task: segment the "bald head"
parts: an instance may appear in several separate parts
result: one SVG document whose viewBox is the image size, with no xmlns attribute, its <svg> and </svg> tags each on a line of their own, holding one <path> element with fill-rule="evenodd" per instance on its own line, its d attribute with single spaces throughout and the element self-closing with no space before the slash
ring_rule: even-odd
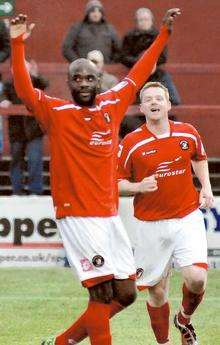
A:
<svg viewBox="0 0 220 345">
<path fill-rule="evenodd" d="M 81 58 L 74 61 L 69 65 L 69 68 L 68 72 L 70 76 L 72 76 L 79 71 L 86 71 L 88 74 L 92 74 L 98 78 L 99 74 L 99 73 L 96 66 L 93 62 L 89 60 L 84 58 Z"/>
</svg>

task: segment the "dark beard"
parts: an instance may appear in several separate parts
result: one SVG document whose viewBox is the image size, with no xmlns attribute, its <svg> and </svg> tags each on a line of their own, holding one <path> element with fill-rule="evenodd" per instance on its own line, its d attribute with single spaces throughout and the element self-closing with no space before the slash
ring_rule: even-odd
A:
<svg viewBox="0 0 220 345">
<path fill-rule="evenodd" d="M 71 90 L 71 94 L 73 99 L 75 102 L 76 103 L 81 106 L 90 106 L 94 105 L 94 103 L 96 95 L 96 90 L 93 90 L 93 92 L 91 92 L 90 98 L 87 100 L 85 100 L 81 99 L 80 95 L 79 93 L 74 91 L 75 90 Z"/>
</svg>

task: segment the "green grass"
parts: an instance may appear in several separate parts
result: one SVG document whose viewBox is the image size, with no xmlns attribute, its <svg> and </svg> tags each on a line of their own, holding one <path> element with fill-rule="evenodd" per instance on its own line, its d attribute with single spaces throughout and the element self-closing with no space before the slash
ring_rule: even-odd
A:
<svg viewBox="0 0 220 345">
<path fill-rule="evenodd" d="M 83 311 L 87 303 L 87 290 L 80 287 L 79 283 L 74 280 L 70 269 L 59 268 L 53 269 L 12 269 L 0 268 L 0 345 L 39 345 L 41 340 L 45 336 L 52 335 L 65 328 Z M 113 345 L 151 345 L 155 344 L 154 338 L 150 329 L 149 321 L 146 315 L 145 298 L 147 293 L 143 292 L 139 294 L 137 302 L 112 320 Z M 220 270 L 210 270 L 209 275 L 209 280 L 205 302 L 200 307 L 194 318 L 194 323 L 198 332 L 201 345 L 215 345 L 220 344 L 220 290 L 219 286 L 220 278 Z M 171 288 L 170 295 L 172 315 L 178 307 L 181 296 L 181 278 L 176 272 L 171 278 Z M 172 343 L 176 345 L 180 344 L 179 335 L 171 324 Z M 90 343 L 86 340 L 80 344 L 86 345 Z"/>
</svg>

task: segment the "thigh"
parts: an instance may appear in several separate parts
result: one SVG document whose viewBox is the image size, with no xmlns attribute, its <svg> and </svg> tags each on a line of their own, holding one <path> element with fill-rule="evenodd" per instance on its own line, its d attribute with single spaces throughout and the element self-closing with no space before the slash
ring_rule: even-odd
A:
<svg viewBox="0 0 220 345">
<path fill-rule="evenodd" d="M 85 287 L 89 288 L 105 281 L 111 280 L 114 276 L 114 269 L 112 261 L 112 256 L 109 245 L 110 241 L 110 235 L 109 218 L 95 217 L 68 217 L 58 220 L 58 226 L 64 245 L 70 265 L 76 273 L 79 279 Z"/>
<path fill-rule="evenodd" d="M 110 244 L 109 242 L 114 270 L 114 279 L 120 279 L 124 280 L 129 278 L 135 280 L 136 272 L 133 253 L 130 241 L 127 233 L 123 225 L 119 216 L 114 216 L 116 217 L 111 217 L 111 221 Z"/>
<path fill-rule="evenodd" d="M 193 265 L 194 264 L 202 264 L 207 265 L 207 243 L 205 226 L 203 216 L 201 210 L 196 210 L 190 214 L 180 220 L 180 226 L 178 232 L 176 236 L 176 240 L 174 254 L 174 261 L 177 268 L 180 268 Z"/>
<path fill-rule="evenodd" d="M 25 144 L 26 143 L 22 142 L 15 141 L 10 143 L 10 152 L 12 157 L 12 161 L 22 161 L 24 159 L 25 151 Z"/>
<path fill-rule="evenodd" d="M 94 301 L 103 303 L 107 303 L 107 304 L 111 302 L 113 298 L 113 291 L 112 280 L 110 281 L 106 281 L 97 285 L 93 286 L 88 289 L 90 297 L 90 301 Z"/>
<path fill-rule="evenodd" d="M 43 138 L 41 137 L 37 137 L 39 138 L 36 138 L 27 142 L 26 152 L 28 157 L 28 160 L 33 161 L 38 161 L 42 159 L 42 152 Z"/>
<path fill-rule="evenodd" d="M 172 221 L 153 221 L 152 222 L 146 221 L 137 221 L 136 234 L 136 240 L 134 252 L 135 262 L 137 270 L 137 284 L 139 291 L 147 287 L 156 285 L 159 282 L 165 277 L 166 277 L 170 269 L 171 265 L 171 260 L 174 247 L 174 239 L 172 231 Z"/>
</svg>

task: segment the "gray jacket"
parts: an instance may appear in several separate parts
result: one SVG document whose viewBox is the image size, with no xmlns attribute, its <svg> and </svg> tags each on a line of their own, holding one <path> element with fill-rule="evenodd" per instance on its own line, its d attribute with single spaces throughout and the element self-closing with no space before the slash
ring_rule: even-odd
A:
<svg viewBox="0 0 220 345">
<path fill-rule="evenodd" d="M 93 23 L 86 20 L 72 25 L 67 35 L 64 40 L 62 48 L 62 52 L 64 57 L 70 62 L 79 58 L 86 58 L 89 51 L 96 50 L 100 50 L 103 54 L 105 63 L 109 64 L 110 63 L 118 62 L 120 58 L 120 42 L 116 32 L 113 26 L 109 24 L 104 20 L 99 23 Z"/>
</svg>

